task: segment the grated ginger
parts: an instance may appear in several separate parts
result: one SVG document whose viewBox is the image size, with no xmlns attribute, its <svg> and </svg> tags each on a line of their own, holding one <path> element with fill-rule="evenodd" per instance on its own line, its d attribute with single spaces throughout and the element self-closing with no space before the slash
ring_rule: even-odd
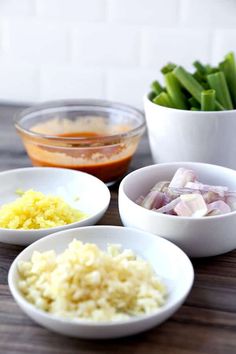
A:
<svg viewBox="0 0 236 354">
<path fill-rule="evenodd" d="M 32 190 L 25 191 L 27 192 L 17 191 L 17 192 L 21 197 L 10 203 L 3 205 L 0 209 L 0 227 L 10 229 L 22 229 L 26 230 L 35 229 L 42 229 L 60 226 L 76 222 L 86 217 L 84 213 L 71 207 L 60 197 L 49 195 L 45 195 L 40 192 Z"/>
</svg>

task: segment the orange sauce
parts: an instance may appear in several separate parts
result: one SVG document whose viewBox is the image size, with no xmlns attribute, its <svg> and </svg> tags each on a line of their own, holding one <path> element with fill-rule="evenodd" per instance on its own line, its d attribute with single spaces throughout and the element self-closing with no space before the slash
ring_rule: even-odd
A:
<svg viewBox="0 0 236 354">
<path fill-rule="evenodd" d="M 56 136 L 61 137 L 67 137 L 72 138 L 81 137 L 85 138 L 90 137 L 97 137 L 101 136 L 101 135 L 94 132 L 89 132 L 85 131 L 87 132 L 75 132 L 60 134 Z"/>
<path fill-rule="evenodd" d="M 106 183 L 115 181 L 120 179 L 127 172 L 130 161 L 131 161 L 132 155 L 120 159 L 112 161 L 107 161 L 99 163 L 93 163 L 86 165 L 73 165 L 73 166 L 61 164 L 54 164 L 53 161 L 49 162 L 41 161 L 39 156 L 39 159 L 35 159 L 35 157 L 30 156 L 33 164 L 35 166 L 56 167 L 60 167 L 79 170 L 80 171 L 86 172 L 93 175 L 97 177 Z M 97 137 L 102 136 L 98 134 L 93 132 L 75 132 L 71 133 L 67 133 L 58 135 L 56 136 L 72 138 L 77 137 L 85 137 L 83 138 Z"/>
</svg>

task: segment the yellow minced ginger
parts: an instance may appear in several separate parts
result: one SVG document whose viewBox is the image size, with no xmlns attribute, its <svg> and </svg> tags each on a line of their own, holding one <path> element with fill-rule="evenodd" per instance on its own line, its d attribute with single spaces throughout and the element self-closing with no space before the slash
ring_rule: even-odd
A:
<svg viewBox="0 0 236 354">
<path fill-rule="evenodd" d="M 86 217 L 86 215 L 80 211 L 73 208 L 66 203 L 61 197 L 49 195 L 45 195 L 39 191 L 30 190 L 23 192 L 21 197 L 10 203 L 3 205 L 0 209 L 0 227 L 10 229 L 22 229 L 26 230 L 33 229 L 42 229 L 60 226 L 76 222 Z"/>
</svg>

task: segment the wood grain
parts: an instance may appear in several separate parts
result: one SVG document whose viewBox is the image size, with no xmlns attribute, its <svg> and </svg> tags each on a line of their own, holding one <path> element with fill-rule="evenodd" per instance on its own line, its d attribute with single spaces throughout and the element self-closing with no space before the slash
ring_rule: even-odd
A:
<svg viewBox="0 0 236 354">
<path fill-rule="evenodd" d="M 130 354 L 131 351 L 136 354 L 232 354 L 236 353 L 236 251 L 232 252 L 222 256 L 193 260 L 196 277 L 193 288 L 186 302 L 174 316 L 162 325 L 137 336 L 117 340 L 101 341 L 88 341 L 65 337 L 50 332 L 31 321 L 19 308 L 10 295 L 7 283 L 7 275 L 11 263 L 23 248 L 17 246 L 0 243 L 0 354 L 11 354 L 15 353 L 24 354 L 70 354 L 117 353 Z M 15 132 L 12 121 L 13 115 L 23 107 L 3 106 L 0 109 L 0 171 L 31 165 L 19 138 Z M 108 211 L 99 224 L 121 225 L 117 207 L 117 193 L 118 185 L 111 187 L 112 200 Z M 131 170 L 150 164 L 151 160 L 147 139 L 144 138 L 131 165 Z"/>
</svg>

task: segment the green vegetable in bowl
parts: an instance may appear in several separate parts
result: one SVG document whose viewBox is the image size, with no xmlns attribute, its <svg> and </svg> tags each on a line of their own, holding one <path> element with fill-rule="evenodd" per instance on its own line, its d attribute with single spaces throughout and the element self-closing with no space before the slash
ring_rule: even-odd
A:
<svg viewBox="0 0 236 354">
<path fill-rule="evenodd" d="M 234 54 L 235 53 L 231 52 L 225 56 L 224 60 L 216 68 L 208 64 L 204 65 L 199 61 L 194 61 L 195 72 L 191 73 L 184 69 L 184 68 L 173 63 L 169 63 L 162 68 L 161 71 L 164 76 L 165 88 L 156 80 L 151 83 L 151 91 L 149 94 L 149 99 L 154 103 L 163 106 L 171 108 L 196 111 L 200 110 L 205 111 L 228 110 L 236 109 L 236 64 Z"/>
<path fill-rule="evenodd" d="M 210 90 L 205 90 L 201 92 L 201 110 L 206 111 L 214 111 L 216 106 L 215 93 L 216 91 L 213 89 L 208 89 Z"/>
</svg>

